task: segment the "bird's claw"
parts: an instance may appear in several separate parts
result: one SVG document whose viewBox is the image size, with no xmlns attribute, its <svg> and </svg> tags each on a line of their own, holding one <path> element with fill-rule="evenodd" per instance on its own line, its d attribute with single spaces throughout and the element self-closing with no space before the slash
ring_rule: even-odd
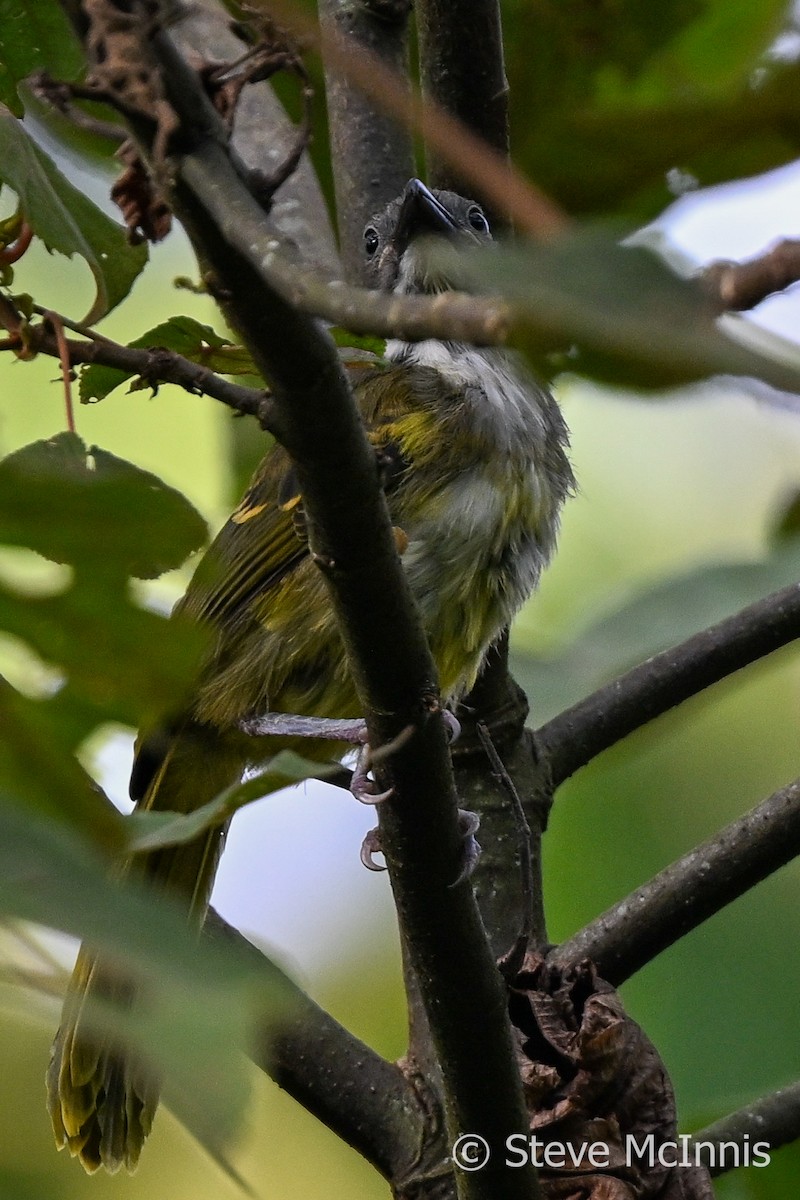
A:
<svg viewBox="0 0 800 1200">
<path fill-rule="evenodd" d="M 472 875 L 481 853 L 481 848 L 475 836 L 480 824 L 478 815 L 472 811 L 458 809 L 459 830 L 462 836 L 463 854 L 461 869 L 457 877 L 450 886 L 456 887 Z M 368 869 L 375 872 L 386 871 L 386 866 L 375 862 L 374 855 L 382 852 L 381 834 L 377 827 L 367 833 L 362 843 L 360 857 L 362 864 Z"/>
<path fill-rule="evenodd" d="M 451 745 L 457 740 L 461 733 L 461 727 L 460 723 L 453 713 L 449 709 L 445 708 L 441 710 L 449 744 Z"/>
<path fill-rule="evenodd" d="M 352 793 L 361 803 L 375 806 L 383 802 L 391 797 L 395 789 L 391 787 L 383 791 L 378 791 L 376 783 L 369 777 L 370 759 L 370 747 L 366 743 L 360 747 L 352 777 L 350 787 Z"/>
<path fill-rule="evenodd" d="M 459 831 L 462 838 L 462 851 L 463 855 L 460 872 L 455 880 L 450 886 L 455 887 L 470 878 L 476 866 L 481 854 L 481 847 L 475 836 L 480 824 L 480 818 L 476 813 L 469 810 L 458 809 L 458 816 Z"/>
<path fill-rule="evenodd" d="M 382 849 L 380 831 L 377 827 L 367 833 L 362 843 L 360 854 L 360 858 L 363 865 L 369 870 L 375 872 L 381 872 L 386 870 L 386 866 L 376 863 L 373 856 L 376 853 L 381 853 Z"/>
</svg>

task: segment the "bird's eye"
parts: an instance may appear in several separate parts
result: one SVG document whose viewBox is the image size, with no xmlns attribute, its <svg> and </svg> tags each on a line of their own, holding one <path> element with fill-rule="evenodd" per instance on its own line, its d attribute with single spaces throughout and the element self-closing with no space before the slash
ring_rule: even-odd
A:
<svg viewBox="0 0 800 1200">
<path fill-rule="evenodd" d="M 364 244 L 366 253 L 368 257 L 372 257 L 378 248 L 379 244 L 379 236 L 377 230 L 371 226 L 367 226 L 364 232 Z"/>
<path fill-rule="evenodd" d="M 471 227 L 475 230 L 482 233 L 489 233 L 489 224 L 483 212 L 479 206 L 473 205 L 469 210 L 467 214 L 467 219 Z"/>
</svg>

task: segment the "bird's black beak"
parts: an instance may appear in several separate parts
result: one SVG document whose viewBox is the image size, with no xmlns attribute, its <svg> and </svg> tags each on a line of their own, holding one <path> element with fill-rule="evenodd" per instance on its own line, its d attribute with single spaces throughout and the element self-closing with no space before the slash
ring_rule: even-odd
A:
<svg viewBox="0 0 800 1200">
<path fill-rule="evenodd" d="M 415 237 L 423 234 L 440 235 L 452 234 L 457 228 L 455 221 L 447 210 L 419 179 L 412 179 L 407 184 L 404 190 L 398 218 L 390 241 L 399 259 Z"/>
</svg>

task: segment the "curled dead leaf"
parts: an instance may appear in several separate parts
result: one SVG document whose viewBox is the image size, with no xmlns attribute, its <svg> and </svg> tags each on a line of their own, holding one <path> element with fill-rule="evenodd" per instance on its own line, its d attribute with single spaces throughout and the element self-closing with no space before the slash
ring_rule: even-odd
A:
<svg viewBox="0 0 800 1200">
<path fill-rule="evenodd" d="M 111 189 L 111 199 L 121 210 L 128 232 L 128 239 L 133 245 L 145 241 L 156 243 L 164 239 L 171 230 L 172 214 L 166 198 L 146 169 L 133 143 L 127 140 L 116 153 L 125 167 Z"/>
<path fill-rule="evenodd" d="M 667 1072 L 653 1044 L 624 1010 L 621 999 L 612 986 L 600 978 L 589 959 L 562 969 L 530 953 L 510 986 L 509 1007 L 532 1133 L 543 1150 L 540 1165 L 542 1189 L 548 1200 L 713 1200 L 708 1172 L 686 1160 L 685 1145 L 677 1136 L 674 1094 Z M 558 1151 L 548 1155 L 547 1145 Z"/>
</svg>

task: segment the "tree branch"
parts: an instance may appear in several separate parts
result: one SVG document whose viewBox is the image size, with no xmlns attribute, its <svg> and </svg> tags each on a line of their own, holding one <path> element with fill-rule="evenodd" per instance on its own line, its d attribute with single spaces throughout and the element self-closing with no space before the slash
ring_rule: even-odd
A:
<svg viewBox="0 0 800 1200">
<path fill-rule="evenodd" d="M 346 278 L 354 282 L 367 283 L 362 247 L 362 232 L 369 218 L 402 192 L 406 182 L 415 172 L 412 140 L 407 127 L 387 114 L 384 109 L 351 83 L 347 75 L 326 60 L 326 91 L 339 231 Z M 408 44 L 407 29 L 412 0 L 321 0 L 319 7 L 324 61 L 327 32 L 337 31 L 341 40 L 349 39 L 353 56 L 369 51 L 400 79 L 407 76 Z"/>
<path fill-rule="evenodd" d="M 551 956 L 561 964 L 591 958 L 602 976 L 616 987 L 669 946 L 800 853 L 800 780 L 777 792 L 651 879 L 554 950 Z"/>
<path fill-rule="evenodd" d="M 162 383 L 172 383 L 195 395 L 205 394 L 219 401 L 237 413 L 256 417 L 263 429 L 270 430 L 272 403 L 266 391 L 237 384 L 174 352 L 161 348 L 152 349 L 123 346 L 107 338 L 95 335 L 88 340 L 67 339 L 65 343 L 71 364 L 97 364 L 122 370 L 139 377 L 155 389 Z M 59 358 L 59 352 L 56 335 L 45 323 L 26 327 L 25 338 L 26 346 L 36 352 Z M 19 338 L 11 338 L 3 349 L 16 350 L 21 344 Z"/>
<path fill-rule="evenodd" d="M 423 97 L 436 103 L 439 108 L 457 118 L 474 134 L 506 159 L 509 151 L 508 86 L 505 71 L 500 11 L 496 0 L 471 0 L 467 6 L 455 4 L 450 0 L 419 0 L 416 7 L 420 55 L 420 73 Z M 432 184 L 438 187 L 469 193 L 470 181 L 441 156 L 441 151 L 432 146 L 429 156 L 429 173 Z"/>
<path fill-rule="evenodd" d="M 198 250 L 210 263 L 226 292 L 229 317 L 274 386 L 277 429 L 296 466 L 318 561 L 323 564 L 369 730 L 370 743 L 377 747 L 394 739 L 408 724 L 418 727 L 418 735 L 391 758 L 390 770 L 396 796 L 380 807 L 382 840 L 400 920 L 421 986 L 446 1085 L 450 1133 L 480 1131 L 491 1145 L 501 1146 L 510 1132 L 526 1129 L 525 1112 L 501 981 L 489 951 L 471 888 L 453 886 L 461 851 L 455 795 L 443 721 L 424 721 L 424 710 L 435 695 L 433 664 L 396 550 L 374 460 L 334 349 L 316 325 L 293 310 L 272 286 L 268 266 L 241 240 L 242 228 L 257 221 L 256 205 L 242 187 L 220 143 L 207 136 L 177 163 L 176 208 Z M 460 1180 L 460 1193 L 472 1200 L 488 1200 L 501 1184 L 508 1199 L 532 1195 L 533 1171 L 507 1169 L 498 1155 L 495 1168 Z M 163 35 L 154 42 L 172 102 L 185 123 L 205 100 L 193 75 L 178 63 Z"/>
<path fill-rule="evenodd" d="M 714 1177 L 739 1164 L 730 1160 L 730 1154 L 723 1158 L 719 1148 L 725 1143 L 733 1143 L 742 1150 L 758 1141 L 767 1143 L 769 1152 L 800 1138 L 800 1083 L 795 1083 L 760 1098 L 693 1134 L 692 1143 L 696 1147 L 701 1143 L 712 1143 L 715 1152 L 703 1152 L 702 1160 Z"/>
<path fill-rule="evenodd" d="M 783 239 L 762 254 L 744 262 L 726 261 L 717 261 L 710 264 L 700 273 L 699 279 L 711 298 L 718 312 L 741 311 L 754 308 L 772 294 L 780 292 L 800 281 L 800 239 Z"/>
<path fill-rule="evenodd" d="M 272 253 L 262 254 L 245 233 L 258 227 L 261 211 L 241 182 L 227 152 L 218 122 L 196 78 L 162 31 L 147 41 L 142 30 L 140 49 L 142 63 L 155 56 L 163 89 L 180 125 L 182 153 L 173 157 L 175 208 L 197 250 L 217 278 L 220 301 L 274 390 L 276 429 L 295 463 L 316 560 L 325 573 L 373 746 L 384 745 L 410 724 L 418 729 L 413 741 L 397 750 L 386 770 L 396 793 L 380 809 L 383 845 L 400 919 L 421 985 L 446 1086 L 449 1133 L 478 1132 L 499 1148 L 511 1132 L 524 1133 L 527 1123 L 503 988 L 487 944 L 470 886 L 453 887 L 461 851 L 455 794 L 443 720 L 431 718 L 437 707 L 434 666 L 395 546 L 376 465 L 332 342 L 316 323 L 294 310 L 271 274 Z M 487 1171 L 458 1178 L 459 1193 L 466 1200 L 488 1200 L 502 1191 L 507 1200 L 530 1200 L 536 1186 L 533 1169 L 509 1170 L 498 1153 Z"/>
<path fill-rule="evenodd" d="M 290 1015 L 276 1026 L 273 1020 L 267 1022 L 250 1054 L 254 1063 L 295 1099 L 375 1166 L 388 1180 L 404 1176 L 415 1166 L 422 1145 L 427 1118 L 416 1093 L 397 1065 L 388 1062 L 344 1028 L 286 977 L 283 984 L 289 999 Z M 264 959 L 260 950 L 212 909 L 206 918 L 205 932 L 214 938 L 233 942 L 260 962 Z"/>
<path fill-rule="evenodd" d="M 423 101 L 413 88 L 409 91 L 406 80 L 399 77 L 365 47 L 354 56 L 348 41 L 338 36 L 328 36 L 325 50 L 326 61 L 358 87 L 386 112 L 409 129 L 422 134 L 427 144 L 459 177 L 468 182 L 468 193 L 483 199 L 489 208 L 535 238 L 553 237 L 569 227 L 570 220 L 559 206 L 508 162 L 505 156 L 431 100 Z M 270 0 L 269 8 L 280 13 L 282 22 L 310 41 L 316 41 L 316 30 L 312 21 L 304 16 L 296 6 L 290 7 L 286 0 Z M 265 7 L 267 0 L 256 0 Z"/>
<path fill-rule="evenodd" d="M 800 636 L 800 585 L 790 585 L 673 648 L 651 658 L 547 722 L 536 734 L 538 753 L 549 761 L 555 787 L 606 749 L 660 715 L 717 682 Z"/>
<path fill-rule="evenodd" d="M 294 172 L 280 187 L 273 198 L 269 214 L 264 216 L 264 228 L 292 247 L 304 264 L 328 276 L 338 276 L 340 271 L 333 232 L 323 195 L 309 157 L 306 151 Z M 291 154 L 296 141 L 297 131 L 267 80 L 245 86 L 236 107 L 231 140 L 232 147 L 248 170 L 269 172 Z M 169 33 L 184 56 L 194 54 L 199 59 L 208 59 L 212 50 L 214 58 L 234 60 L 247 45 L 233 33 L 228 15 L 195 0 L 173 0 L 174 13 L 169 16 Z"/>
</svg>

